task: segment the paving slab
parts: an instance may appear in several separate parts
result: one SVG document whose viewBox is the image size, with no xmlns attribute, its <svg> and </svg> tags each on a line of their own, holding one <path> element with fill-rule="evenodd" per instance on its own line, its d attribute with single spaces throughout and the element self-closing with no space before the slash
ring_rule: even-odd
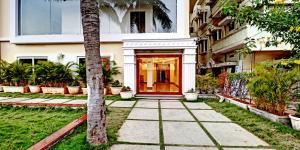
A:
<svg viewBox="0 0 300 150">
<path fill-rule="evenodd" d="M 29 98 L 12 98 L 10 99 L 6 99 L 0 101 L 2 102 L 20 102 L 31 99 Z"/>
<path fill-rule="evenodd" d="M 162 120 L 180 121 L 195 121 L 195 120 L 192 116 L 187 110 L 183 109 L 161 109 Z"/>
<path fill-rule="evenodd" d="M 223 148 L 223 150 L 276 150 L 274 149 L 270 149 L 256 148 Z"/>
<path fill-rule="evenodd" d="M 51 99 L 51 100 L 43 102 L 40 103 L 56 104 L 55 103 L 61 104 L 59 103 L 65 103 L 72 100 L 70 99 Z"/>
<path fill-rule="evenodd" d="M 111 150 L 160 150 L 160 146 L 158 145 L 137 145 L 121 144 L 115 144 L 117 145 L 113 145 L 110 149 Z"/>
<path fill-rule="evenodd" d="M 190 147 L 176 146 L 165 146 L 165 150 L 218 150 L 218 148 L 214 147 Z"/>
<path fill-rule="evenodd" d="M 51 100 L 50 99 L 36 98 L 35 99 L 31 99 L 24 101 L 21 102 L 23 103 L 39 103 L 47 101 Z"/>
<path fill-rule="evenodd" d="M 126 142 L 143 143 L 148 143 L 159 144 L 159 122 L 157 121 L 148 121 L 130 120 L 126 120 L 119 131 L 119 134 L 118 141 Z"/>
<path fill-rule="evenodd" d="M 0 97 L 0 102 L 1 100 L 10 99 L 10 97 Z"/>
<path fill-rule="evenodd" d="M 198 103 L 185 102 L 184 104 L 188 107 L 186 108 L 193 109 L 213 109 L 211 107 L 206 104 L 202 102 Z"/>
<path fill-rule="evenodd" d="M 66 102 L 63 104 L 86 104 L 87 102 L 87 100 L 74 100 Z"/>
<path fill-rule="evenodd" d="M 112 107 L 117 107 L 126 108 L 130 108 L 134 105 L 135 101 L 117 101 L 113 103 L 109 106 Z"/>
<path fill-rule="evenodd" d="M 232 121 L 220 113 L 217 112 L 213 110 L 191 110 L 191 111 L 199 121 L 206 121 L 221 122 L 229 122 Z"/>
<path fill-rule="evenodd" d="M 216 140 L 220 145 L 225 146 L 268 146 L 268 144 L 257 137 L 243 128 L 236 124 L 232 123 L 211 123 L 206 122 L 202 123 L 204 126 L 208 131 Z"/>
<path fill-rule="evenodd" d="M 135 107 L 148 108 L 158 108 L 158 101 L 141 101 L 139 100 L 135 106 Z"/>
<path fill-rule="evenodd" d="M 105 104 L 108 105 L 109 105 L 115 101 L 111 100 L 105 100 Z"/>
<path fill-rule="evenodd" d="M 185 108 L 181 102 L 176 101 L 170 102 L 172 101 L 161 101 L 160 104 L 161 104 L 161 108 L 175 108 L 184 109 Z"/>
<path fill-rule="evenodd" d="M 170 99 L 166 100 L 160 100 L 160 102 L 181 102 L 178 100 L 173 99 Z"/>
<path fill-rule="evenodd" d="M 159 120 L 159 113 L 158 109 L 153 109 L 137 108 L 133 108 L 128 117 L 128 119 L 134 119 L 149 120 Z"/>
<path fill-rule="evenodd" d="M 165 144 L 170 144 L 189 145 L 209 146 L 214 146 L 214 144 L 210 139 L 199 125 L 195 122 L 169 122 L 163 121 L 163 126 L 164 140 Z"/>
</svg>

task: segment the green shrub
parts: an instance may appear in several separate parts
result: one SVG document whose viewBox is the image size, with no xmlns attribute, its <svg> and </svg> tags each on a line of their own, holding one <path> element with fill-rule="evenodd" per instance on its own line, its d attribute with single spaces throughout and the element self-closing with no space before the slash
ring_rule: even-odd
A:
<svg viewBox="0 0 300 150">
<path fill-rule="evenodd" d="M 257 108 L 276 114 L 283 115 L 285 110 L 286 102 L 290 101 L 291 97 L 291 89 L 292 85 L 296 83 L 299 77 L 299 72 L 295 69 L 291 69 L 289 70 L 279 67 L 276 64 L 269 63 L 263 64 L 256 66 L 254 71 L 253 76 L 247 86 L 251 96 L 254 98 L 255 102 Z"/>
<path fill-rule="evenodd" d="M 196 83 L 197 87 L 200 91 L 201 93 L 205 93 L 207 94 L 210 90 L 213 93 L 215 89 L 216 87 L 217 89 L 217 80 L 211 75 L 213 74 L 207 74 L 205 75 L 198 75 L 197 78 Z"/>
</svg>

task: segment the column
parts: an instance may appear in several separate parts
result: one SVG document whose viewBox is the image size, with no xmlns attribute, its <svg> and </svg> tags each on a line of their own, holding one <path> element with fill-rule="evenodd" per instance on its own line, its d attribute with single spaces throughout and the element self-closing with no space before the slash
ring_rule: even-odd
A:
<svg viewBox="0 0 300 150">
<path fill-rule="evenodd" d="M 124 86 L 129 86 L 132 90 L 134 95 L 135 93 L 136 95 L 136 61 L 135 56 L 134 49 L 123 49 L 124 55 Z"/>
<path fill-rule="evenodd" d="M 182 87 L 183 85 L 182 90 L 183 94 L 189 90 L 193 88 L 194 90 L 196 87 L 196 48 L 192 47 L 194 48 L 188 48 L 184 49 L 183 56 L 183 60 L 182 58 L 183 63 L 182 68 Z"/>
</svg>

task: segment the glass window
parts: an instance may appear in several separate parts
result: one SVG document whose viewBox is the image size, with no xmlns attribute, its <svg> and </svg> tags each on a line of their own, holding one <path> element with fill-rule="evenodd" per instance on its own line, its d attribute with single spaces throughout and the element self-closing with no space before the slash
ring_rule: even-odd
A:
<svg viewBox="0 0 300 150">
<path fill-rule="evenodd" d="M 45 57 L 20 57 L 18 58 L 19 62 L 26 64 L 35 65 L 39 63 L 41 61 L 47 61 L 47 58 Z"/>
<path fill-rule="evenodd" d="M 77 34 L 81 33 L 80 12 L 80 4 L 79 0 L 58 1 L 56 0 L 19 0 L 19 35 L 34 35 L 57 34 Z"/>
<path fill-rule="evenodd" d="M 145 12 L 131 12 L 130 15 L 130 27 L 131 33 L 145 33 Z"/>
</svg>

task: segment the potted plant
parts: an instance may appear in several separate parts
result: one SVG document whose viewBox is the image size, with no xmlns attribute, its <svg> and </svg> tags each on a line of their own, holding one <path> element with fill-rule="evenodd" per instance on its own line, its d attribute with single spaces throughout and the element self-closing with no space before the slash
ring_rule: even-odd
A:
<svg viewBox="0 0 300 150">
<path fill-rule="evenodd" d="M 70 62 L 65 65 L 64 64 L 52 62 L 48 61 L 49 62 L 40 62 L 36 65 L 35 69 L 35 73 L 36 73 L 38 78 L 42 83 L 42 92 L 46 94 L 64 94 L 67 92 L 67 88 L 66 86 L 69 82 L 73 81 L 73 72 L 71 68 L 74 64 L 75 63 Z"/>
<path fill-rule="evenodd" d="M 3 88 L 4 92 L 17 93 L 24 93 L 25 91 L 25 85 L 26 87 L 28 80 L 30 72 L 31 74 L 32 69 L 28 64 L 24 64 L 17 61 L 8 65 L 7 68 L 3 68 L 5 69 L 6 82 L 6 86 L 3 86 Z"/>
<path fill-rule="evenodd" d="M 122 89 L 122 84 L 118 81 L 120 80 L 115 80 L 117 81 L 112 82 L 111 87 L 111 91 L 113 95 L 116 95 L 120 94 L 120 93 Z"/>
<path fill-rule="evenodd" d="M 102 65 L 103 78 L 104 88 L 104 95 L 106 95 L 108 90 L 106 89 L 110 89 L 109 84 L 113 82 L 113 76 L 120 74 L 119 67 L 118 68 L 115 61 L 110 61 L 112 62 L 106 61 L 108 62 L 103 62 Z"/>
<path fill-rule="evenodd" d="M 131 99 L 133 97 L 133 93 L 130 87 L 128 86 L 123 86 L 120 93 L 121 99 Z"/>
<path fill-rule="evenodd" d="M 208 73 L 210 74 L 202 75 L 198 75 L 197 78 L 197 84 L 196 82 L 197 87 L 199 90 L 201 94 L 213 94 L 217 86 L 217 81 L 212 75 L 212 74 Z"/>
<path fill-rule="evenodd" d="M 86 95 L 88 94 L 87 89 L 87 82 L 86 69 L 86 65 L 84 64 L 77 64 L 77 69 L 75 71 L 77 75 L 77 77 L 79 80 L 81 89 L 83 94 Z"/>
<path fill-rule="evenodd" d="M 8 67 L 9 64 L 5 61 L 4 60 L 0 60 L 0 92 L 3 92 L 3 87 L 5 83 L 7 76 L 6 71 Z"/>
<path fill-rule="evenodd" d="M 29 86 L 30 93 L 40 93 L 41 91 L 40 85 L 37 83 L 37 78 L 35 73 L 32 73 L 31 77 L 30 75 L 29 83 L 28 88 Z"/>
<path fill-rule="evenodd" d="M 300 104 L 298 104 L 296 110 L 295 114 L 292 115 L 291 113 L 289 116 L 290 117 L 293 129 L 300 131 Z"/>
<path fill-rule="evenodd" d="M 286 103 L 290 101 L 291 99 L 292 92 L 291 88 L 293 84 L 297 82 L 297 76 L 299 76 L 297 70 L 293 69 L 286 69 L 272 63 L 271 64 L 267 63 L 269 64 L 264 64 L 256 66 L 254 70 L 253 74 L 247 86 L 248 90 L 254 101 L 254 107 L 249 107 L 250 111 L 265 117 L 271 120 L 287 124 L 289 121 L 287 114 L 285 114 Z"/>
<path fill-rule="evenodd" d="M 78 80 L 74 79 L 74 81 L 68 83 L 68 86 L 67 86 L 69 94 L 70 94 L 74 95 L 79 93 L 80 89 L 80 82 L 79 84 Z"/>
<path fill-rule="evenodd" d="M 198 93 L 193 89 L 188 90 L 185 94 L 185 99 L 188 101 L 196 101 L 198 98 Z"/>
</svg>

